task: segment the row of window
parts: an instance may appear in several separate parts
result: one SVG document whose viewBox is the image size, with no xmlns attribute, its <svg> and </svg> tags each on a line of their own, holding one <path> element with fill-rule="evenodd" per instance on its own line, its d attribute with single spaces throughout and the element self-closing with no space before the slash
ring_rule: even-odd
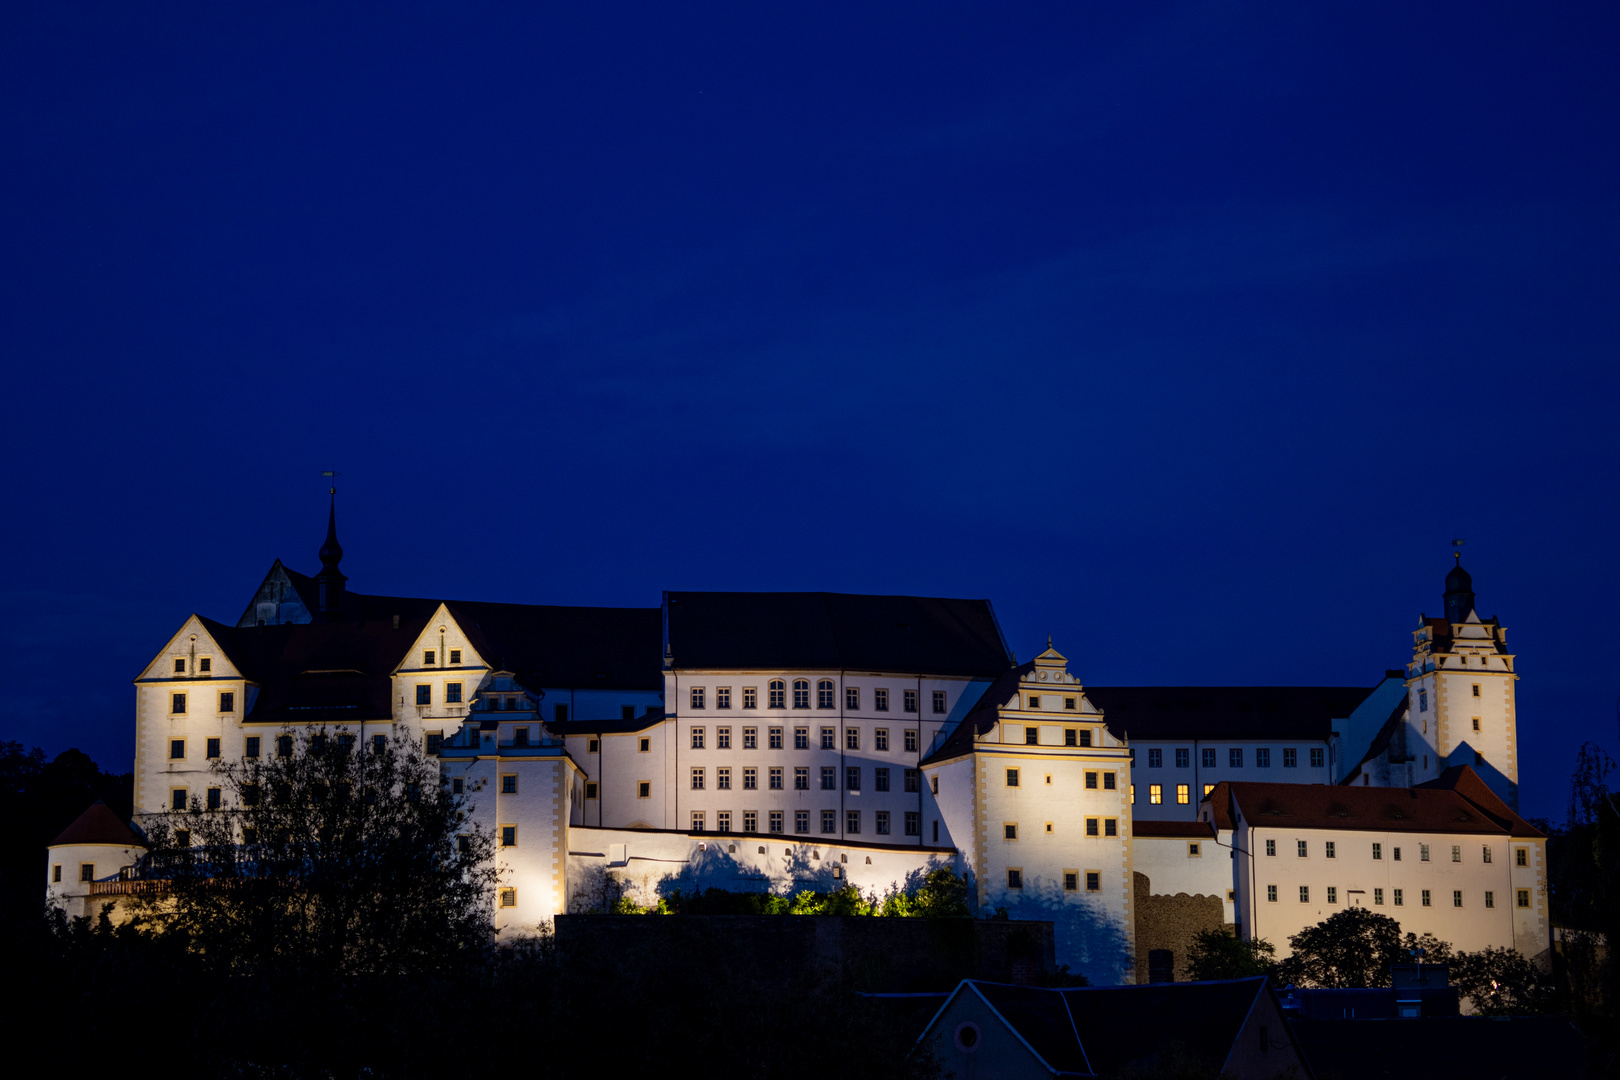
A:
<svg viewBox="0 0 1620 1080">
<path fill-rule="evenodd" d="M 1517 889 L 1515 899 L 1518 908 L 1531 908 L 1531 889 Z M 1405 889 L 1393 888 L 1389 890 L 1393 906 L 1405 906 Z M 1299 903 L 1311 903 L 1311 886 L 1302 884 L 1298 888 Z M 1325 889 L 1327 905 L 1338 904 L 1338 887 L 1328 885 Z M 1268 903 L 1279 902 L 1279 886 L 1270 883 L 1266 886 Z M 1420 889 L 1420 906 L 1427 908 L 1433 906 L 1431 889 Z M 1464 890 L 1452 890 L 1452 907 L 1464 908 Z M 1382 888 L 1373 888 L 1373 905 L 1384 906 L 1386 889 Z M 1483 906 L 1488 909 L 1495 909 L 1494 891 L 1486 890 L 1483 894 Z M 1346 890 L 1350 892 L 1360 893 L 1365 890 Z"/>
<path fill-rule="evenodd" d="M 1088 728 L 1065 728 L 1063 745 L 1067 747 L 1093 747 L 1093 730 Z M 1024 745 L 1035 746 L 1040 745 L 1039 738 L 1040 727 L 1036 726 L 1025 726 L 1024 731 Z"/>
<path fill-rule="evenodd" d="M 1044 708 L 1042 694 L 1028 694 L 1026 705 L 1027 710 L 1042 711 Z M 1077 698 L 1073 696 L 1063 696 L 1063 710 L 1073 711 L 1077 709 Z M 1057 695 L 1044 695 L 1056 701 Z"/>
<path fill-rule="evenodd" d="M 844 789 L 855 793 L 863 790 L 862 782 L 863 770 L 862 766 L 845 766 L 844 771 Z M 873 771 L 873 791 L 886 792 L 891 790 L 891 768 L 877 766 Z M 785 790 L 786 767 L 771 766 L 765 771 L 769 790 Z M 760 769 L 748 765 L 739 769 L 742 790 L 758 790 Z M 820 790 L 838 790 L 838 768 L 834 766 L 820 767 Z M 714 768 L 714 786 L 716 790 L 731 790 L 734 769 L 722 766 Z M 810 791 L 811 770 L 807 767 L 793 767 L 793 790 Z M 698 791 L 707 789 L 708 768 L 700 766 L 690 769 L 691 790 Z M 903 770 L 903 791 L 916 793 L 920 788 L 920 770 L 908 768 Z"/>
<path fill-rule="evenodd" d="M 197 659 L 197 673 L 202 674 L 211 674 L 211 657 L 202 657 Z M 187 658 L 175 658 L 173 662 L 173 673 L 182 675 L 187 673 Z"/>
<path fill-rule="evenodd" d="M 294 751 L 294 735 L 280 735 L 273 739 L 275 756 L 279 758 L 292 758 Z M 263 756 L 263 736 L 245 736 L 243 758 L 256 760 Z M 168 747 L 168 759 L 172 761 L 187 759 L 189 739 L 184 738 L 171 738 Z M 205 759 L 220 759 L 222 740 L 217 737 L 205 738 Z M 308 737 L 309 748 L 312 753 L 323 753 L 327 747 L 326 737 L 317 733 Z M 335 736 L 334 745 L 349 753 L 355 744 L 355 735 L 345 733 Z M 431 752 L 437 752 L 443 737 L 437 733 L 429 733 L 426 737 Z M 371 738 L 373 748 L 381 753 L 386 744 L 386 734 L 375 734 Z"/>
<path fill-rule="evenodd" d="M 1117 837 L 1119 833 L 1118 818 L 1109 818 L 1087 817 L 1084 821 L 1085 835 L 1092 838 L 1103 837 Z M 1019 824 L 1015 822 L 1003 822 L 1003 840 L 1014 841 L 1019 840 Z M 1055 827 L 1053 822 L 1044 822 L 1044 835 L 1055 835 Z"/>
<path fill-rule="evenodd" d="M 436 666 L 437 650 L 429 649 L 423 652 L 423 666 L 429 667 Z M 462 661 L 462 649 L 448 649 L 448 664 L 453 665 L 460 665 Z"/>
<path fill-rule="evenodd" d="M 1419 862 L 1431 862 L 1431 844 L 1418 843 Z M 1296 855 L 1300 858 L 1309 858 L 1309 840 L 1296 840 Z M 1450 845 L 1450 862 L 1463 863 L 1463 845 Z M 1384 859 L 1384 843 L 1372 842 L 1371 847 L 1373 860 Z M 1324 841 L 1324 856 L 1329 859 L 1336 858 L 1336 841 Z M 1493 862 L 1493 847 L 1488 844 L 1482 844 L 1482 863 L 1489 864 Z M 1268 838 L 1265 842 L 1265 854 L 1269 857 L 1277 856 L 1277 840 Z M 1527 866 L 1528 848 L 1516 848 L 1515 853 L 1518 866 Z M 1391 861 L 1402 861 L 1403 849 L 1399 846 L 1390 845 Z"/>
<path fill-rule="evenodd" d="M 732 811 L 723 810 L 714 813 L 715 832 L 731 833 L 735 822 L 739 824 L 742 833 L 759 833 L 759 811 L 742 811 L 739 819 L 735 819 Z M 864 812 L 859 810 L 846 810 L 844 814 L 844 834 L 859 835 L 863 832 Z M 892 835 L 892 815 L 888 810 L 871 812 L 874 835 Z M 821 834 L 834 834 L 838 833 L 839 811 L 835 809 L 824 809 L 819 812 Z M 775 810 L 766 812 L 767 833 L 784 834 L 786 830 L 786 811 Z M 907 811 L 903 813 L 904 836 L 920 836 L 921 812 Z M 793 811 L 795 834 L 811 833 L 812 810 Z M 691 832 L 700 833 L 707 831 L 708 818 L 705 811 L 692 811 L 691 816 Z"/>
<path fill-rule="evenodd" d="M 726 750 L 733 748 L 733 728 L 719 725 L 714 731 L 715 749 Z M 810 727 L 802 726 L 793 728 L 793 749 L 802 750 L 811 749 Z M 751 750 L 759 748 L 759 728 L 744 726 L 741 730 L 741 749 Z M 837 750 L 836 728 L 823 726 L 819 731 L 819 748 L 825 750 Z M 844 750 L 858 751 L 862 748 L 861 730 L 856 727 L 845 727 Z M 888 728 L 876 728 L 873 733 L 873 749 L 882 752 L 890 751 L 890 736 Z M 768 749 L 784 749 L 785 727 L 768 727 L 767 731 Z M 693 750 L 706 749 L 708 733 L 705 727 L 692 727 L 690 731 L 690 745 Z M 919 747 L 919 737 L 916 729 L 903 730 L 904 751 L 915 753 Z"/>
<path fill-rule="evenodd" d="M 1083 776 L 1086 790 L 1098 790 L 1100 782 L 1102 790 L 1117 790 L 1117 774 L 1113 772 L 1086 771 Z M 1005 783 L 1007 787 L 1021 787 L 1021 768 L 1005 768 Z M 933 793 L 938 795 L 937 776 L 932 778 L 934 782 Z M 1047 784 L 1051 782 L 1051 776 L 1047 776 Z"/>
<path fill-rule="evenodd" d="M 823 679 L 817 682 L 815 690 L 815 708 L 832 709 L 836 707 L 836 687 L 833 680 Z M 767 685 L 769 709 L 787 708 L 787 680 L 773 678 Z M 811 707 L 811 685 L 808 679 L 795 679 L 792 683 L 792 708 L 807 709 Z M 698 686 L 689 690 L 689 707 L 693 710 L 705 710 L 708 706 L 708 687 Z M 733 701 L 732 689 L 727 686 L 713 687 L 713 700 L 715 709 L 731 709 Z M 861 687 L 846 685 L 844 708 L 856 712 L 861 709 Z M 885 712 L 890 710 L 890 691 L 885 688 L 874 688 L 873 693 L 873 711 Z M 741 691 L 741 708 L 755 710 L 758 706 L 758 687 L 743 687 Z M 918 692 L 912 688 L 902 691 L 902 710 L 907 713 L 916 713 L 918 709 Z M 942 714 L 947 712 L 947 691 L 932 691 L 932 712 Z"/>
<path fill-rule="evenodd" d="M 1272 766 L 1272 752 L 1270 748 L 1254 748 L 1254 765 L 1258 768 L 1268 768 Z M 1191 748 L 1177 748 L 1173 750 L 1175 768 L 1184 769 L 1191 767 Z M 1201 751 L 1201 767 L 1209 769 L 1218 767 L 1218 750 L 1204 747 Z M 1229 748 L 1228 753 L 1228 768 L 1244 768 L 1245 748 Z M 1159 748 L 1149 748 L 1147 755 L 1147 768 L 1164 768 L 1164 751 Z M 1298 766 L 1298 748 L 1282 748 L 1282 768 L 1294 768 Z M 1325 750 L 1321 748 L 1309 748 L 1309 761 L 1312 768 L 1325 768 Z"/>
<path fill-rule="evenodd" d="M 188 711 L 188 693 L 172 693 L 171 698 L 171 715 L 185 715 Z M 218 694 L 218 713 L 234 713 L 234 692 L 226 691 Z"/>
<path fill-rule="evenodd" d="M 1061 871 L 1064 891 L 1074 892 L 1079 890 L 1082 871 L 1066 869 Z M 1083 872 L 1085 888 L 1086 892 L 1100 892 L 1101 871 L 1088 870 Z M 1007 887 L 1011 890 L 1021 890 L 1023 886 L 1023 872 L 1021 868 L 1009 867 L 1007 871 Z"/>
</svg>

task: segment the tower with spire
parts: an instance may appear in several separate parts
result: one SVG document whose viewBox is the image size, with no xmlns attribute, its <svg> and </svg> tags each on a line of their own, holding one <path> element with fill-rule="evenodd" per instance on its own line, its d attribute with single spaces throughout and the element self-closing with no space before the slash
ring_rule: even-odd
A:
<svg viewBox="0 0 1620 1080">
<path fill-rule="evenodd" d="M 345 587 L 346 577 L 339 568 L 343 552 L 337 538 L 335 520 L 335 485 L 330 490 L 329 524 L 326 538 L 318 553 L 322 568 L 315 578 L 317 607 L 316 618 L 325 621 L 335 621 L 342 618 L 345 608 Z"/>
</svg>

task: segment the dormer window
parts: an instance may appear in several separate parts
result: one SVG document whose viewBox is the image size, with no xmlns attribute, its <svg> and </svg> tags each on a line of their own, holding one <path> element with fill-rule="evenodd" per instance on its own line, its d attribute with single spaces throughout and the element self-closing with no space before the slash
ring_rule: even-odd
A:
<svg viewBox="0 0 1620 1080">
<path fill-rule="evenodd" d="M 425 650 L 423 662 L 424 666 L 433 666 L 436 662 L 436 654 L 435 650 Z"/>
</svg>

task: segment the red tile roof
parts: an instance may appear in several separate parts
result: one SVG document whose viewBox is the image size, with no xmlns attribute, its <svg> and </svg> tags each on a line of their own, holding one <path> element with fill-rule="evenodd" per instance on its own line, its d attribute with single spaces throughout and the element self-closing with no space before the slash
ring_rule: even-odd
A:
<svg viewBox="0 0 1620 1080">
<path fill-rule="evenodd" d="M 92 844 L 137 847 L 145 847 L 144 843 L 123 820 L 103 802 L 98 800 L 85 811 L 52 842 L 51 846 L 81 844 Z"/>
<path fill-rule="evenodd" d="M 1412 789 L 1222 781 L 1208 797 L 1218 827 L 1230 828 L 1234 810 L 1253 827 L 1270 827 L 1498 835 L 1537 837 L 1542 835 L 1501 803 L 1467 765 L 1448 770 L 1439 780 Z"/>
</svg>

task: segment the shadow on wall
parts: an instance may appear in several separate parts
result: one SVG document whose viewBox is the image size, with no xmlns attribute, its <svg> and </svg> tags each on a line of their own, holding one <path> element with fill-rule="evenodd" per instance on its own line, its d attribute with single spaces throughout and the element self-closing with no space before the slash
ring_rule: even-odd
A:
<svg viewBox="0 0 1620 1080">
<path fill-rule="evenodd" d="M 1512 808 L 1517 810 L 1518 804 L 1517 785 L 1466 741 L 1459 745 L 1455 751 L 1441 762 L 1442 769 L 1458 765 L 1468 765 L 1488 786 L 1492 791 Z"/>
<path fill-rule="evenodd" d="M 1010 919 L 1049 920 L 1054 924 L 1056 962 L 1085 977 L 1094 985 L 1115 985 L 1134 981 L 1134 962 L 1130 938 L 1122 922 L 1089 894 L 1064 892 L 1060 883 L 1036 878 L 1016 893 L 1003 893 L 1005 899 L 998 905 Z"/>
</svg>

